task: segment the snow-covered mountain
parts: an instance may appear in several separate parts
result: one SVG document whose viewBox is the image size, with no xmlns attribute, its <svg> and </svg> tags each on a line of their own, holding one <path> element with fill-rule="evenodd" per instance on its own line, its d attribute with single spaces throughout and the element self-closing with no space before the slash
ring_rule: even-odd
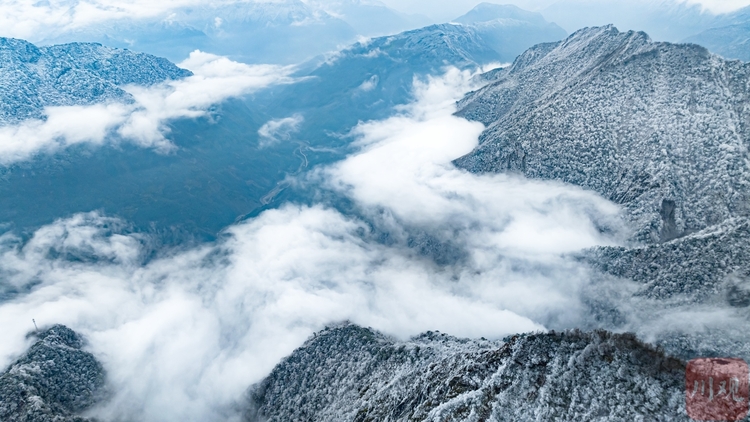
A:
<svg viewBox="0 0 750 422">
<path fill-rule="evenodd" d="M 120 88 L 124 85 L 135 84 L 148 86 L 167 80 L 188 77 L 192 72 L 179 68 L 165 59 L 124 50 L 108 48 L 98 44 L 77 43 L 44 47 L 38 47 L 23 40 L 0 38 L 0 125 L 15 123 L 31 118 L 43 118 L 44 106 L 90 105 L 114 101 L 123 102 L 132 102 L 132 96 Z"/>
<path fill-rule="evenodd" d="M 640 332 L 672 354 L 687 359 L 705 356 L 737 356 L 750 360 L 750 347 L 746 340 L 750 299 L 750 223 L 746 217 L 732 218 L 703 230 L 666 243 L 628 247 L 599 247 L 582 253 L 581 258 L 599 275 L 593 275 L 600 286 L 617 284 L 629 287 L 613 295 L 604 288 L 592 288 L 589 304 L 601 323 L 614 329 L 627 327 Z M 682 315 L 686 322 L 678 323 L 669 315 Z M 711 320 L 709 313 L 722 314 L 723 320 Z"/>
<path fill-rule="evenodd" d="M 426 421 L 465 420 L 633 420 L 655 418 L 666 421 L 688 421 L 684 407 L 684 380 L 685 362 L 668 356 L 628 334 L 614 334 L 603 331 L 587 333 L 576 331 L 516 335 L 501 341 L 460 339 L 437 332 L 426 332 L 407 341 L 400 341 L 370 329 L 347 323 L 327 328 L 316 334 L 284 360 L 261 382 L 251 387 L 244 407 L 246 421 L 279 421 L 422 420 Z M 8 422 L 85 422 L 82 412 L 107 400 L 106 373 L 94 356 L 83 350 L 85 340 L 72 330 L 59 325 L 31 335 L 37 340 L 13 365 L 0 375 L 0 416 Z"/>
<path fill-rule="evenodd" d="M 414 78 L 423 79 L 428 75 L 441 74 L 447 66 L 473 70 L 492 63 L 510 62 L 522 51 L 540 41 L 553 41 L 564 38 L 565 31 L 546 22 L 539 15 L 514 9 L 523 20 L 496 18 L 497 10 L 490 6 L 481 6 L 471 18 L 459 19 L 464 23 L 434 25 L 419 29 L 357 43 L 333 55 L 308 62 L 297 75 L 305 79 L 299 83 L 257 95 L 254 103 L 263 105 L 263 110 L 275 119 L 298 113 L 306 118 L 299 130 L 312 144 L 338 145 L 339 140 L 330 134 L 340 134 L 347 131 L 359 121 L 383 118 L 393 113 L 393 107 L 408 102 L 411 98 Z M 475 16 L 485 14 L 482 8 L 487 8 L 487 22 Z"/>
<path fill-rule="evenodd" d="M 407 102 L 411 99 L 413 81 L 415 77 L 424 79 L 427 75 L 441 74 L 447 65 L 465 69 L 471 69 L 502 60 L 501 56 L 485 38 L 472 26 L 441 24 L 427 27 L 391 36 L 382 37 L 355 44 L 330 57 L 311 62 L 297 75 L 306 79 L 297 84 L 282 87 L 272 92 L 259 94 L 253 102 L 262 106 L 275 119 L 298 113 L 306 118 L 299 131 L 315 144 L 339 143 L 336 137 L 329 134 L 346 132 L 359 121 L 382 118 L 393 113 L 393 106 Z"/>
<path fill-rule="evenodd" d="M 520 56 L 512 66 L 496 75 L 496 81 L 463 100 L 461 115 L 483 122 L 488 126 L 476 151 L 458 161 L 459 165 L 474 171 L 517 171 L 529 177 L 561 180 L 591 189 L 624 206 L 636 232 L 634 238 L 647 242 L 664 241 L 700 230 L 734 216 L 747 215 L 750 172 L 747 164 L 748 110 L 745 106 L 749 94 L 746 82 L 750 67 L 739 62 L 727 61 L 698 46 L 652 42 L 645 33 L 621 32 L 611 26 L 578 31 L 562 42 L 536 46 Z"/>
<path fill-rule="evenodd" d="M 0 376 L 0 419 L 6 422 L 82 422 L 88 421 L 77 415 L 106 397 L 105 380 L 106 375 L 102 366 L 91 353 L 84 351 L 84 339 L 76 333 L 66 327 L 58 325 L 29 335 L 36 342 Z"/>
<path fill-rule="evenodd" d="M 684 362 L 667 356 L 644 344 L 631 335 L 616 335 L 605 332 L 584 333 L 578 332 L 518 335 L 501 342 L 459 339 L 435 332 L 429 332 L 408 341 L 398 341 L 372 330 L 352 325 L 341 325 L 319 333 L 277 366 L 265 381 L 251 388 L 248 421 L 412 421 L 461 421 L 631 420 L 688 421 L 684 408 Z"/>
<path fill-rule="evenodd" d="M 750 252 L 747 248 L 750 174 L 748 166 L 748 64 L 723 59 L 698 46 L 652 42 L 645 33 L 621 32 L 612 26 L 582 30 L 561 42 L 536 46 L 519 57 L 511 68 L 494 73 L 495 82 L 463 99 L 461 114 L 488 125 L 476 150 L 456 162 L 473 172 L 517 172 L 531 178 L 559 180 L 594 190 L 622 206 L 633 231 L 631 246 L 598 248 L 580 255 L 593 268 L 601 286 L 621 286 L 624 290 L 614 293 L 593 288 L 588 303 L 602 325 L 615 329 L 635 329 L 663 345 L 668 352 L 684 357 L 732 355 L 750 356 L 743 334 L 747 332 L 748 278 L 750 271 Z M 736 324 L 714 325 L 706 318 L 699 329 L 669 321 L 669 314 L 699 315 L 703 312 L 720 312 Z"/>
</svg>

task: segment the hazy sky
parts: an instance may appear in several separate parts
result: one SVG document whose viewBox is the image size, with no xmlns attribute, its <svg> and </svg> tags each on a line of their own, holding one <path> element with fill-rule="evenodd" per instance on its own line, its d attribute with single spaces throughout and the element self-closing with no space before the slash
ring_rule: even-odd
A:
<svg viewBox="0 0 750 422">
<path fill-rule="evenodd" d="M 418 13 L 427 15 L 435 19 L 442 20 L 446 20 L 457 17 L 461 15 L 483 1 L 481 0 L 381 0 L 389 6 L 398 10 L 409 13 Z M 686 0 L 690 3 L 694 3 L 701 4 L 708 9 L 716 13 L 722 13 L 732 11 L 750 5 L 750 0 Z M 507 4 L 512 3 L 528 10 L 540 10 L 558 1 L 556 0 L 486 0 L 486 2 L 502 4 Z M 590 0 L 589 1 L 596 2 L 601 0 Z"/>
<path fill-rule="evenodd" d="M 109 20 L 123 18 L 147 18 L 168 16 L 173 9 L 194 5 L 242 2 L 259 2 L 268 3 L 281 2 L 285 0 L 161 0 L 157 2 L 150 0 L 51 0 L 43 2 L 32 2 L 28 0 L 0 0 L 0 28 L 2 35 L 37 41 L 42 40 L 63 29 L 74 29 Z M 641 25 L 640 12 L 644 3 L 683 1 L 693 4 L 700 4 L 714 13 L 728 12 L 750 5 L 750 0 L 486 0 L 497 4 L 512 3 L 528 10 L 543 11 L 551 5 L 560 1 L 579 5 L 560 8 L 566 16 L 561 16 L 559 11 L 544 14 L 546 19 L 557 23 L 570 32 L 585 26 L 614 23 L 623 29 L 645 30 L 660 40 L 678 41 L 697 31 L 682 31 L 677 34 L 671 33 L 661 37 L 657 28 Z M 461 16 L 483 0 L 380 0 L 389 6 L 403 12 L 426 15 L 435 22 L 446 22 Z M 307 3 L 318 3 L 335 2 L 341 0 L 302 0 Z M 601 7 L 608 3 L 614 3 L 615 7 Z M 665 26 L 675 26 L 670 23 Z"/>
</svg>

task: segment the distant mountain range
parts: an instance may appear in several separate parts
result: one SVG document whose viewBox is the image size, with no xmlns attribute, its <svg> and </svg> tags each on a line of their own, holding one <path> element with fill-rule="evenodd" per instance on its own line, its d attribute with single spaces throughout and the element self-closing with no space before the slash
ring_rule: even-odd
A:
<svg viewBox="0 0 750 422">
<path fill-rule="evenodd" d="M 714 22 L 710 28 L 687 38 L 683 41 L 699 44 L 708 48 L 713 52 L 719 54 L 728 59 L 737 59 L 745 61 L 750 61 L 750 7 L 746 7 L 735 12 L 722 16 Z"/>
<path fill-rule="evenodd" d="M 481 3 L 466 14 L 454 20 L 455 22 L 474 27 L 493 48 L 499 53 L 501 61 L 508 63 L 512 61 L 530 46 L 540 43 L 562 39 L 567 35 L 566 31 L 556 24 L 546 21 L 541 14 L 527 11 L 512 5 L 500 5 L 488 3 Z"/>
<path fill-rule="evenodd" d="M 112 18 L 50 30 L 43 29 L 31 41 L 41 45 L 75 42 L 97 42 L 111 47 L 126 48 L 180 61 L 195 49 L 228 56 L 235 60 L 251 63 L 298 63 L 355 42 L 358 37 L 374 37 L 393 34 L 435 23 L 425 16 L 404 14 L 376 0 L 351 0 L 317 1 L 281 0 L 270 2 L 234 2 L 180 7 L 146 18 Z M 483 26 L 489 21 L 496 21 L 492 25 L 515 26 L 515 31 L 527 39 L 534 38 L 545 25 L 549 35 L 559 30 L 556 24 L 569 33 L 585 27 L 613 24 L 623 30 L 643 30 L 656 40 L 675 42 L 683 41 L 698 43 L 725 57 L 745 59 L 747 54 L 746 38 L 749 9 L 716 15 L 698 5 L 679 0 L 606 0 L 559 0 L 535 13 L 521 10 L 514 6 L 483 3 L 455 21 Z M 77 0 L 69 1 L 70 12 L 81 3 Z M 506 53 L 518 55 L 523 51 L 512 48 Z M 39 1 L 35 6 L 43 13 L 44 3 Z M 513 43 L 514 37 L 496 40 Z M 107 17 L 106 10 L 100 16 Z"/>
<path fill-rule="evenodd" d="M 236 60 L 252 63 L 295 63 L 356 40 L 357 31 L 344 21 L 319 10 L 315 10 L 298 0 L 285 0 L 278 2 L 253 2 L 180 8 L 173 11 L 167 16 L 137 19 L 125 18 L 97 23 L 38 41 L 45 43 L 76 41 L 98 42 L 109 46 L 147 52 L 178 61 L 185 59 L 191 51 L 198 49 L 216 54 L 227 55 Z"/>
<path fill-rule="evenodd" d="M 376 1 L 368 0 L 341 0 L 333 2 L 303 2 L 299 0 L 284 0 L 269 2 L 243 2 L 182 7 L 171 10 L 162 16 L 135 19 L 129 18 L 106 20 L 38 40 L 44 44 L 74 41 L 99 42 L 106 45 L 151 53 L 181 62 L 194 49 L 228 56 L 235 60 L 251 63 L 298 63 L 322 53 L 334 50 L 356 41 L 357 37 L 385 35 L 423 26 L 429 23 L 425 17 L 401 14 Z"/>
<path fill-rule="evenodd" d="M 621 30 L 645 31 L 656 41 L 683 42 L 699 44 L 726 58 L 750 61 L 750 6 L 733 12 L 718 14 L 704 8 L 699 4 L 676 0 L 605 0 L 557 0 L 539 11 L 547 20 L 552 21 L 571 32 L 587 27 L 613 24 Z"/>
<path fill-rule="evenodd" d="M 714 26 L 717 19 L 721 16 L 702 9 L 702 5 L 679 0 L 559 0 L 540 11 L 546 18 L 555 22 L 571 33 L 585 27 L 600 26 L 612 24 L 623 30 L 645 31 L 656 40 L 661 41 L 679 42 L 687 37 Z"/>
<path fill-rule="evenodd" d="M 242 216 L 250 216 L 289 198 L 284 181 L 287 175 L 344 157 L 350 140 L 342 136 L 360 121 L 384 118 L 394 113 L 394 106 L 411 101 L 413 79 L 443 73 L 446 65 L 472 70 L 487 63 L 512 61 L 517 53 L 540 41 L 553 41 L 566 36 L 562 30 L 533 14 L 495 19 L 519 11 L 500 7 L 487 23 L 466 17 L 465 24 L 436 25 L 352 45 L 331 56 L 321 56 L 300 66 L 293 76 L 301 82 L 267 89 L 242 100 L 230 100 L 213 108 L 212 117 L 170 122 L 168 137 L 179 149 L 167 156 L 126 144 L 98 147 L 82 144 L 53 155 L 44 155 L 0 170 L 0 193 L 9 199 L 0 203 L 0 220 L 25 230 L 54 221 L 58 216 L 98 209 L 124 217 L 140 230 L 158 230 L 165 239 L 190 235 L 209 239 Z M 19 98 L 22 104 L 8 103 L 8 122 L 39 116 L 44 105 L 89 104 L 97 98 L 127 101 L 129 95 L 118 88 L 118 82 L 147 84 L 188 74 L 165 60 L 92 44 L 74 44 L 46 48 L 51 51 L 67 51 L 60 63 L 45 59 L 46 66 L 68 67 L 67 63 L 89 63 L 80 66 L 88 77 L 107 82 L 112 63 L 123 73 L 132 73 L 129 79 L 121 75 L 94 97 L 87 85 L 61 84 L 47 72 L 47 83 L 10 83 L 0 95 Z M 293 116 L 302 118 L 296 132 L 280 143 L 265 145 L 258 132 L 264 124 Z M 19 52 L 9 45 L 6 54 L 18 56 L 34 45 L 14 40 Z M 83 98 L 62 103 L 56 90 L 66 89 Z M 34 65 L 19 74 L 37 75 Z M 13 112 L 34 106 L 33 114 Z M 156 75 L 156 62 L 164 66 L 161 74 Z M 25 101 L 32 97 L 46 101 Z M 74 80 L 83 84 L 86 79 Z"/>
<path fill-rule="evenodd" d="M 658 41 L 683 42 L 699 44 L 726 58 L 750 61 L 750 6 L 729 13 L 717 14 L 705 9 L 701 5 L 678 0 L 637 0 L 633 1 L 619 0 L 560 0 L 541 10 L 544 17 L 559 24 L 570 32 L 586 27 L 613 24 L 621 30 L 645 31 L 654 39 Z"/>
<path fill-rule="evenodd" d="M 716 28 L 712 28 L 687 38 L 683 41 L 701 45 L 722 56 L 729 59 L 738 59 L 744 61 L 750 61 L 750 20 L 744 23 L 730 25 Z"/>
</svg>

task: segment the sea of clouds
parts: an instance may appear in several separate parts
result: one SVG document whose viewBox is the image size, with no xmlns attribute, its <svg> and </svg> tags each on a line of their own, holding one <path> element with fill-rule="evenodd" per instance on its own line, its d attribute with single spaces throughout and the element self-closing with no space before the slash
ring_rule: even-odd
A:
<svg viewBox="0 0 750 422">
<path fill-rule="evenodd" d="M 454 167 L 450 162 L 476 147 L 483 125 L 454 116 L 456 100 L 475 87 L 471 73 L 453 69 L 441 77 L 415 83 L 415 101 L 387 120 L 361 123 L 351 131 L 357 151 L 344 160 L 300 177 L 297 184 L 346 199 L 351 205 L 346 214 L 324 201 L 313 205 L 288 204 L 226 229 L 220 241 L 198 247 L 162 251 L 158 259 L 144 260 L 149 241 L 145 234 L 127 234 L 126 222 L 95 213 L 74 215 L 42 228 L 25 241 L 9 232 L 0 238 L 0 278 L 9 292 L 0 308 L 3 341 L 0 345 L 0 367 L 8 364 L 28 347 L 32 317 L 41 325 L 63 323 L 86 336 L 89 348 L 105 366 L 113 398 L 92 412 L 103 420 L 194 421 L 237 419 L 245 390 L 268 374 L 275 364 L 325 325 L 348 320 L 404 339 L 430 329 L 460 336 L 498 338 L 514 333 L 578 326 L 587 316 L 579 294 L 587 285 L 587 271 L 565 254 L 596 245 L 613 245 L 624 237 L 618 207 L 593 193 L 558 183 L 527 180 L 509 175 L 474 175 Z M 163 95 L 153 109 L 170 108 Z M 173 95 L 181 95 L 179 85 L 169 87 Z"/>
</svg>

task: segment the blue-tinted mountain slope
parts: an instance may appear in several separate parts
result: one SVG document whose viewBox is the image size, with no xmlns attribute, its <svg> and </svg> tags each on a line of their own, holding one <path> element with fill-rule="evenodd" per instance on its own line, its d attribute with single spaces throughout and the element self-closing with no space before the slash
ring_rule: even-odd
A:
<svg viewBox="0 0 750 422">
<path fill-rule="evenodd" d="M 686 38 L 684 41 L 701 45 L 707 48 L 711 51 L 728 59 L 737 59 L 745 61 L 750 61 L 750 6 L 731 13 L 723 15 L 716 19 L 712 27 L 701 32 Z"/>
<path fill-rule="evenodd" d="M 455 20 L 455 22 L 471 26 L 499 53 L 501 62 L 511 62 L 519 55 L 532 46 L 540 43 L 556 41 L 567 37 L 566 31 L 554 23 L 547 22 L 541 14 L 524 10 L 513 5 L 500 5 L 488 3 L 481 3 L 469 12 Z"/>
<path fill-rule="evenodd" d="M 97 44 L 72 43 L 41 48 L 20 39 L 0 38 L 0 125 L 18 122 L 26 119 L 43 117 L 43 108 L 49 106 L 88 105 L 112 101 L 127 102 L 132 101 L 131 96 L 119 87 L 127 84 L 150 85 L 167 80 L 189 76 L 191 72 L 179 68 L 165 59 L 145 54 L 110 48 Z"/>
<path fill-rule="evenodd" d="M 209 117 L 170 122 L 168 136 L 178 149 L 167 155 L 123 143 L 99 147 L 82 145 L 51 155 L 40 155 L 31 161 L 18 163 L 0 170 L 0 195 L 8 199 L 0 204 L 0 221 L 22 230 L 34 228 L 73 213 L 99 210 L 125 218 L 139 230 L 156 230 L 167 237 L 188 235 L 209 239 L 237 219 L 276 204 L 274 200 L 286 185 L 281 183 L 286 177 L 320 163 L 330 162 L 344 156 L 349 140 L 336 135 L 347 132 L 359 121 L 384 117 L 394 112 L 393 105 L 408 103 L 414 76 L 442 73 L 444 66 L 451 64 L 465 68 L 497 60 L 497 54 L 470 27 L 446 25 L 427 28 L 354 46 L 342 52 L 338 58 L 317 66 L 313 64 L 296 76 L 309 77 L 303 82 L 254 94 L 244 100 L 230 100 L 214 108 Z M 270 145 L 262 145 L 258 131 L 268 120 L 288 117 L 298 113 L 304 118 L 304 126 L 287 140 Z M 371 82 L 373 89 L 359 89 L 366 82 Z"/>
</svg>

